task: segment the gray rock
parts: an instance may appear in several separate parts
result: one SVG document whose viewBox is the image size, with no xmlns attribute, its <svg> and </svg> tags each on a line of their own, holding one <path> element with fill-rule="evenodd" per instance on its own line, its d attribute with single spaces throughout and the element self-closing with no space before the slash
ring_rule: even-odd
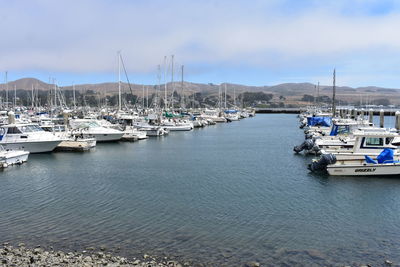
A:
<svg viewBox="0 0 400 267">
<path fill-rule="evenodd" d="M 249 262 L 248 261 L 245 265 L 245 267 L 259 267 L 260 265 L 260 263 L 253 261 Z"/>
<path fill-rule="evenodd" d="M 389 260 L 385 260 L 385 264 L 390 266 L 393 265 L 393 262 Z"/>
</svg>

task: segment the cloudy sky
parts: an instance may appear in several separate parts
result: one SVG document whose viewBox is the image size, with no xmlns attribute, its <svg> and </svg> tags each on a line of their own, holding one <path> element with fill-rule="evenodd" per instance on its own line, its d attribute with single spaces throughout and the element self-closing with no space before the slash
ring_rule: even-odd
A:
<svg viewBox="0 0 400 267">
<path fill-rule="evenodd" d="M 185 80 L 208 83 L 230 82 L 252 85 L 270 85 L 286 82 L 308 82 L 330 84 L 333 67 L 337 68 L 337 84 L 357 87 L 371 85 L 400 88 L 400 1 L 378 0 L 193 0 L 57 0 L 0 0 L 0 60 L 1 82 L 7 70 L 10 80 L 26 77 L 34 77 L 47 81 L 52 77 L 61 85 L 113 81 L 117 81 L 117 51 L 121 50 L 131 82 L 151 84 L 157 83 L 157 64 L 163 64 L 164 56 L 175 55 L 176 73 L 180 65 L 185 65 Z"/>
</svg>

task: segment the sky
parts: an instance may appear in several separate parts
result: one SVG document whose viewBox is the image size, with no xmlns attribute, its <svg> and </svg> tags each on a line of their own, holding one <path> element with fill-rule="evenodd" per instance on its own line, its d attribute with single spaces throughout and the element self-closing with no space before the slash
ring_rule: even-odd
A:
<svg viewBox="0 0 400 267">
<path fill-rule="evenodd" d="M 109 82 L 118 81 L 118 50 L 121 53 L 130 83 L 157 84 L 159 75 L 162 82 L 171 80 L 171 55 L 174 55 L 174 80 L 181 80 L 181 65 L 184 65 L 184 81 L 219 84 L 225 82 L 260 86 L 291 82 L 308 82 L 332 85 L 332 72 L 335 67 L 337 85 L 357 87 L 366 86 L 379 86 L 391 88 L 400 88 L 400 1 L 380 0 L 174 0 L 6 0 L 0 0 L 0 82 L 4 82 L 6 70 L 9 81 L 25 77 L 34 77 L 47 82 L 54 79 L 58 85 Z M 126 76 L 122 71 L 121 80 L 126 81 Z M 161 75 L 156 69 L 161 64 Z"/>
</svg>

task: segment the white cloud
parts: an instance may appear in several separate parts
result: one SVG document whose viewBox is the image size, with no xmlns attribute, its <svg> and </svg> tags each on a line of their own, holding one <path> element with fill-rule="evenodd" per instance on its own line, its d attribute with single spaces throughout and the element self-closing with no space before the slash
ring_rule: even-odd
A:
<svg viewBox="0 0 400 267">
<path fill-rule="evenodd" d="M 369 61 L 368 55 L 374 54 L 373 60 L 390 60 L 391 66 L 396 65 L 392 58 L 400 56 L 400 35 L 396 32 L 400 25 L 400 14 L 394 6 L 394 11 L 381 15 L 373 15 L 361 13 L 350 14 L 342 13 L 349 1 L 307 1 L 306 8 L 300 6 L 297 1 L 187 1 L 181 0 L 159 1 L 127 1 L 123 0 L 113 1 L 52 1 L 48 0 L 24 1 L 1 1 L 0 24 L 2 40 L 0 44 L 0 69 L 18 70 L 29 69 L 66 72 L 99 72 L 116 71 L 116 50 L 122 50 L 128 70 L 138 72 L 154 71 L 165 55 L 175 54 L 179 61 L 186 64 L 214 64 L 282 69 L 306 68 L 310 69 L 327 64 L 346 66 L 352 58 L 366 58 L 355 65 L 360 66 Z M 357 7 L 368 7 L 378 5 L 378 1 L 353 0 L 352 4 Z"/>
</svg>

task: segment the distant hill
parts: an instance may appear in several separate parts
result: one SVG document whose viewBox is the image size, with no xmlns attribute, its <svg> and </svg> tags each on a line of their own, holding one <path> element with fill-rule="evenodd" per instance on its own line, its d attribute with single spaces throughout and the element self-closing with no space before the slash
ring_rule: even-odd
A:
<svg viewBox="0 0 400 267">
<path fill-rule="evenodd" d="M 300 101 L 305 94 L 314 96 L 316 93 L 316 85 L 311 83 L 286 83 L 269 86 L 251 86 L 229 83 L 225 83 L 218 85 L 210 83 L 206 84 L 187 82 L 183 82 L 183 91 L 181 82 L 174 82 L 174 84 L 167 82 L 168 92 L 171 93 L 173 88 L 178 93 L 190 94 L 197 93 L 201 93 L 205 95 L 217 95 L 220 87 L 223 92 L 226 85 L 227 93 L 232 96 L 235 90 L 237 96 L 243 92 L 264 92 L 269 94 L 273 94 L 278 101 L 285 99 L 286 102 L 293 102 Z M 340 85 L 337 89 L 337 96 L 338 100 L 353 102 L 357 100 L 364 102 L 379 99 L 389 99 L 392 104 L 400 104 L 400 90 L 392 88 L 384 88 L 373 86 L 354 88 Z M 47 90 L 55 86 L 34 78 L 24 78 L 18 80 L 9 82 L 7 87 L 11 90 L 15 88 L 18 89 L 31 90 L 33 85 L 34 89 Z M 89 90 L 106 95 L 107 94 L 115 94 L 118 90 L 118 83 L 113 82 L 108 83 L 86 84 L 79 84 L 75 85 L 76 90 L 81 91 L 87 91 Z M 133 94 L 142 95 L 143 86 L 149 90 L 149 93 L 154 93 L 159 85 L 153 85 L 131 84 L 131 89 L 127 83 L 121 83 L 122 92 L 128 93 L 132 90 Z M 332 96 L 332 85 L 320 85 L 320 95 Z M 61 90 L 72 90 L 72 86 L 62 86 Z M 0 90 L 5 90 L 6 86 L 4 83 L 0 85 Z M 160 85 L 161 91 L 164 92 L 165 85 Z"/>
</svg>

